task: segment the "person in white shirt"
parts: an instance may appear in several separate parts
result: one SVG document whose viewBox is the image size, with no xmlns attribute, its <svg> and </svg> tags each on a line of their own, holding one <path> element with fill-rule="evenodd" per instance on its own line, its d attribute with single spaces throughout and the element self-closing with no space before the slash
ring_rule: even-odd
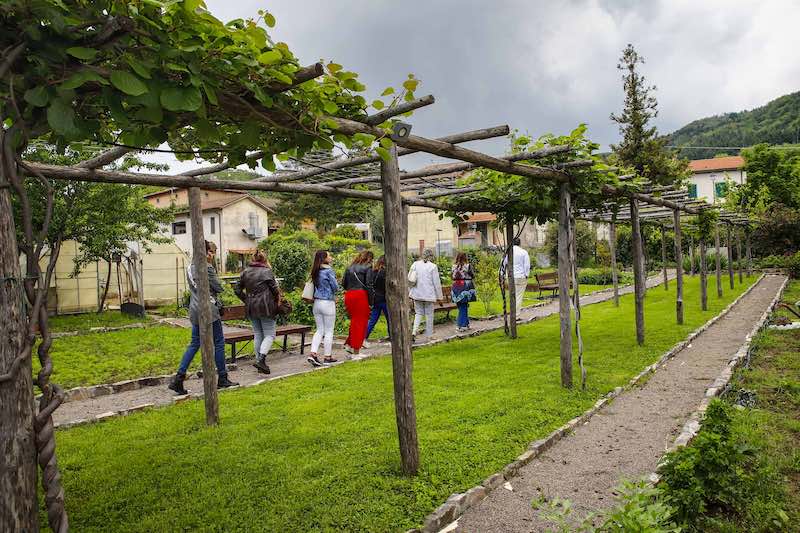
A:
<svg viewBox="0 0 800 533">
<path fill-rule="evenodd" d="M 414 262 L 409 272 L 410 296 L 414 303 L 415 316 L 413 324 L 412 335 L 416 335 L 423 316 L 425 319 L 425 336 L 430 337 L 433 333 L 434 311 L 434 303 L 443 300 L 443 294 L 440 277 L 437 265 L 433 262 L 434 255 L 431 249 L 425 249 L 421 259 Z"/>
<path fill-rule="evenodd" d="M 517 238 L 513 240 L 513 254 L 514 270 L 513 274 L 514 280 L 514 287 L 516 298 L 516 314 L 519 319 L 522 308 L 524 295 L 526 290 L 531 268 L 529 255 L 527 251 L 520 246 L 520 240 Z M 502 262 L 505 268 L 508 261 L 506 256 Z"/>
</svg>

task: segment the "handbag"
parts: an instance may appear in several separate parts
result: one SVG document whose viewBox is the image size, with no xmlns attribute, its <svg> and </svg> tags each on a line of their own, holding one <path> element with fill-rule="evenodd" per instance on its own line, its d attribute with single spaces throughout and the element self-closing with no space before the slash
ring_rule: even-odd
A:
<svg viewBox="0 0 800 533">
<path fill-rule="evenodd" d="M 309 303 L 314 303 L 315 285 L 311 280 L 305 283 L 303 291 L 301 296 L 303 301 Z"/>
<path fill-rule="evenodd" d="M 286 299 L 280 290 L 278 293 L 278 299 L 277 303 L 276 310 L 277 315 L 283 315 L 283 316 L 291 314 L 293 307 L 290 301 Z"/>
<path fill-rule="evenodd" d="M 416 268 L 413 265 L 408 275 L 408 282 L 411 287 L 412 287 L 416 286 L 418 279 Z"/>
</svg>

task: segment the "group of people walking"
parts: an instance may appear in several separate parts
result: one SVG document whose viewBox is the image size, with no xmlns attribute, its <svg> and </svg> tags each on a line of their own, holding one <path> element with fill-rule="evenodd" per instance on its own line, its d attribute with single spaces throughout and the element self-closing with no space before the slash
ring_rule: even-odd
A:
<svg viewBox="0 0 800 533">
<path fill-rule="evenodd" d="M 315 253 L 309 280 L 302 297 L 311 303 L 316 327 L 307 362 L 316 367 L 337 362 L 332 353 L 338 294 L 343 289 L 345 307 L 350 320 L 348 335 L 344 344 L 344 350 L 353 355 L 370 346 L 368 340 L 380 317 L 384 316 L 388 326 L 389 318 L 386 294 L 385 256 L 374 259 L 373 251 L 361 251 L 346 269 L 340 286 L 332 265 L 334 259 L 329 251 L 320 250 Z M 276 335 L 276 319 L 280 312 L 282 296 L 275 276 L 264 252 L 259 250 L 241 275 L 234 292 L 244 302 L 246 315 L 253 328 L 255 358 L 254 367 L 261 373 L 270 374 L 266 359 Z M 409 295 L 414 307 L 412 334 L 416 340 L 419 328 L 424 321 L 424 337 L 433 335 L 435 304 L 444 300 L 440 274 L 432 250 L 426 249 L 408 270 Z M 223 308 L 220 298 L 223 289 L 213 265 L 217 249 L 213 242 L 206 241 L 207 269 L 211 299 L 210 304 L 218 389 L 239 385 L 229 379 L 225 361 L 225 344 L 221 313 Z M 451 298 L 458 308 L 457 327 L 460 332 L 470 329 L 469 303 L 476 300 L 475 271 L 464 252 L 459 252 L 451 268 L 452 279 Z M 179 395 L 188 393 L 183 385 L 189 365 L 200 348 L 199 318 L 200 302 L 197 275 L 192 264 L 187 272 L 190 294 L 189 317 L 192 327 L 192 335 L 176 374 L 169 383 L 169 388 Z M 514 243 L 514 275 L 516 284 L 518 313 L 521 305 L 530 264 L 527 252 Z"/>
</svg>

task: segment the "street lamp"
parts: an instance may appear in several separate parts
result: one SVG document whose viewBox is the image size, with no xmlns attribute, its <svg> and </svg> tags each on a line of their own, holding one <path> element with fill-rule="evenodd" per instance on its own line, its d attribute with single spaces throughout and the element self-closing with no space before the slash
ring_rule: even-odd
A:
<svg viewBox="0 0 800 533">
<path fill-rule="evenodd" d="M 437 241 L 436 254 L 437 258 L 440 257 L 441 252 L 440 249 L 440 238 L 441 232 L 444 230 L 438 229 L 437 230 Z"/>
</svg>

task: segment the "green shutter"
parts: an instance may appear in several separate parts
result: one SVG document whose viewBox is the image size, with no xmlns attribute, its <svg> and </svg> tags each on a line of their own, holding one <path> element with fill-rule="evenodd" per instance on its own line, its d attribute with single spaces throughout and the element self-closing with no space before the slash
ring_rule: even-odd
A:
<svg viewBox="0 0 800 533">
<path fill-rule="evenodd" d="M 689 198 L 696 199 L 697 197 L 697 185 L 695 184 L 689 184 L 688 187 L 688 194 Z"/>
<path fill-rule="evenodd" d="M 716 182 L 715 185 L 715 196 L 718 198 L 724 198 L 727 194 L 728 190 L 728 186 L 727 182 Z"/>
</svg>

